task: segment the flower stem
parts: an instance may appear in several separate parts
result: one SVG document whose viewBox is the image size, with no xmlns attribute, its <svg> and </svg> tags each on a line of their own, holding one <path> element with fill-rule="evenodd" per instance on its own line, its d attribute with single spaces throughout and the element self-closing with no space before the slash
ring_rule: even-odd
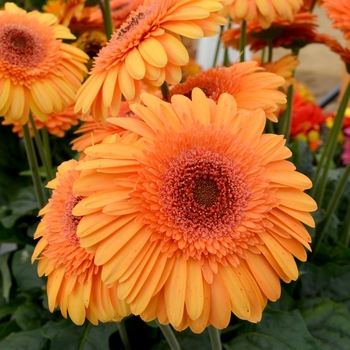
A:
<svg viewBox="0 0 350 350">
<path fill-rule="evenodd" d="M 50 146 L 49 137 L 48 132 L 46 127 L 45 127 L 41 129 L 42 138 L 45 156 L 49 164 L 50 169 L 52 169 L 51 149 Z"/>
<path fill-rule="evenodd" d="M 273 43 L 272 39 L 269 39 L 268 42 L 268 62 L 271 63 L 273 58 Z"/>
<path fill-rule="evenodd" d="M 319 162 L 316 171 L 313 181 L 313 187 L 310 192 L 310 195 L 314 198 L 317 203 L 319 207 L 321 207 L 327 183 L 327 176 L 331 166 L 333 158 L 334 153 L 337 145 L 339 133 L 341 129 L 345 115 L 345 110 L 346 110 L 350 95 L 350 81 L 345 91 L 337 112 L 334 122 L 333 126 L 327 140 Z M 322 172 L 322 178 L 320 178 Z"/>
<path fill-rule="evenodd" d="M 246 37 L 246 22 L 244 19 L 241 24 L 241 32 L 239 44 L 240 62 L 244 62 L 245 60 L 245 55 Z"/>
<path fill-rule="evenodd" d="M 156 321 L 159 327 L 167 341 L 171 349 L 172 350 L 181 350 L 180 346 L 174 334 L 169 325 L 162 325 L 157 321 Z"/>
<path fill-rule="evenodd" d="M 126 350 L 131 350 L 131 348 L 128 336 L 125 325 L 125 322 L 122 320 L 121 322 L 117 322 L 117 325 L 120 336 L 125 349 Z"/>
<path fill-rule="evenodd" d="M 219 53 L 220 50 L 221 40 L 220 41 L 222 33 L 223 32 L 224 26 L 220 26 L 220 32 L 218 36 L 218 39 L 215 51 L 213 63 L 212 68 L 216 67 Z"/>
<path fill-rule="evenodd" d="M 166 81 L 164 81 L 164 82 L 161 86 L 161 90 L 163 98 L 166 100 L 168 100 L 169 94 L 170 94 L 169 87 Z"/>
<path fill-rule="evenodd" d="M 281 123 L 279 127 L 279 133 L 284 135 L 287 143 L 289 142 L 292 115 L 293 97 L 293 84 L 292 84 L 288 86 L 287 99 L 287 107 L 283 114 L 280 121 Z"/>
<path fill-rule="evenodd" d="M 35 138 L 35 142 L 37 146 L 37 149 L 43 165 L 44 165 L 46 173 L 47 180 L 49 181 L 53 179 L 54 178 L 53 174 L 52 169 L 50 166 L 51 161 L 50 163 L 48 160 L 44 150 L 43 143 L 42 143 L 40 135 L 36 127 L 36 126 L 35 122 L 31 113 L 30 112 L 29 118 L 31 123 Z"/>
<path fill-rule="evenodd" d="M 28 124 L 22 126 L 24 138 L 25 146 L 27 157 L 29 164 L 36 196 L 39 208 L 44 208 L 46 200 L 45 199 L 44 190 L 41 182 L 38 164 L 34 148 L 33 141 L 30 134 Z"/>
<path fill-rule="evenodd" d="M 220 337 L 220 333 L 218 329 L 212 326 L 209 326 L 208 329 L 211 342 L 212 349 L 215 350 L 221 350 L 222 348 L 221 340 Z"/>
<path fill-rule="evenodd" d="M 347 183 L 348 179 L 350 175 L 350 164 L 349 162 L 345 169 L 345 171 L 331 199 L 327 208 L 325 217 L 321 223 L 321 227 L 320 231 L 316 233 L 313 250 L 313 257 L 315 257 L 321 244 L 324 239 L 327 229 L 332 218 L 332 216 L 336 209 L 339 201 L 343 193 L 343 191 Z"/>
<path fill-rule="evenodd" d="M 111 14 L 110 4 L 110 0 L 104 0 L 104 2 L 100 1 L 100 6 L 103 16 L 105 32 L 107 39 L 107 41 L 109 41 L 113 33 L 113 26 Z"/>
</svg>

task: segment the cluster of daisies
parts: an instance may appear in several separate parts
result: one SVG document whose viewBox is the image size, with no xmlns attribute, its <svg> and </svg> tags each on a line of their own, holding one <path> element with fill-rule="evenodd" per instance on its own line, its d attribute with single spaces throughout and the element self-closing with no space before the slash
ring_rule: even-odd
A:
<svg viewBox="0 0 350 350">
<path fill-rule="evenodd" d="M 291 155 L 283 136 L 265 133 L 266 120 L 277 122 L 279 107 L 287 102 L 281 89 L 285 83 L 283 76 L 267 71 L 256 61 L 243 62 L 202 72 L 181 82 L 189 56 L 181 38 L 195 39 L 216 35 L 228 16 L 236 21 L 255 20 L 266 30 L 277 17 L 282 21 L 292 21 L 303 4 L 302 0 L 265 1 L 211 0 L 162 0 L 124 1 L 111 1 L 113 24 L 117 29 L 95 59 L 89 76 L 84 83 L 89 56 L 78 47 L 61 41 L 75 39 L 66 25 L 71 23 L 73 28 L 95 28 L 103 23 L 99 9 L 89 8 L 84 12 L 84 1 L 48 3 L 46 7 L 57 14 L 24 11 L 10 2 L 0 12 L 0 114 L 8 124 L 26 125 L 30 110 L 41 125 L 65 128 L 69 115 L 77 123 L 82 117 L 84 122 L 78 130 L 81 135 L 73 143 L 73 148 L 81 153 L 79 160 L 69 160 L 59 165 L 56 177 L 46 186 L 54 191 L 47 204 L 40 212 L 41 220 L 34 236 L 38 240 L 32 259 L 38 261 L 38 274 L 46 277 L 49 308 L 52 312 L 58 305 L 64 317 L 69 316 L 77 324 L 82 325 L 86 318 L 92 323 L 118 321 L 131 314 L 138 315 L 145 321 L 157 320 L 180 331 L 188 327 L 195 333 L 201 333 L 209 324 L 221 330 L 229 324 L 232 312 L 241 319 L 258 323 L 268 300 L 277 301 L 281 292 L 280 279 L 286 282 L 299 278 L 295 258 L 306 261 L 311 239 L 303 224 L 314 227 L 311 212 L 317 209 L 315 201 L 303 191 L 313 186 L 308 178 L 295 170 L 295 166 L 287 160 Z M 160 93 L 168 84 L 171 89 L 162 97 Z M 288 56 L 287 61 L 295 68 L 296 60 Z"/>
</svg>

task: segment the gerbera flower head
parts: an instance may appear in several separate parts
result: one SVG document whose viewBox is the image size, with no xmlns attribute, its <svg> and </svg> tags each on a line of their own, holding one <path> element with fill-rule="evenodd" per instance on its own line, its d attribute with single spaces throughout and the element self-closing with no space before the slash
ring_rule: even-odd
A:
<svg viewBox="0 0 350 350">
<path fill-rule="evenodd" d="M 49 133 L 58 137 L 64 137 L 66 131 L 67 131 L 79 123 L 80 115 L 74 112 L 74 104 L 72 104 L 63 111 L 59 113 L 51 113 L 46 121 L 44 122 L 40 120 L 33 114 L 33 119 L 35 123 L 37 130 L 39 130 L 46 126 Z M 22 127 L 18 122 L 10 123 L 5 120 L 1 123 L 4 125 L 13 125 L 12 130 L 13 132 L 18 134 L 19 137 L 23 137 L 23 132 Z M 31 123 L 28 123 L 30 133 L 33 138 L 34 134 Z"/>
<path fill-rule="evenodd" d="M 350 49 L 347 47 L 343 47 L 337 40 L 332 37 L 328 35 L 325 34 L 320 36 L 320 42 L 322 42 L 326 44 L 332 51 L 339 55 L 341 59 L 345 64 L 346 69 L 349 74 L 350 74 Z"/>
<path fill-rule="evenodd" d="M 279 76 L 268 72 L 264 72 L 264 69 L 258 66 L 257 62 L 253 61 L 236 63 L 229 67 L 222 67 L 212 68 L 193 77 L 189 77 L 185 82 L 171 87 L 170 96 L 178 94 L 184 95 L 191 98 L 192 91 L 195 87 L 199 87 L 210 98 L 217 102 L 222 93 L 226 92 L 235 97 L 238 108 L 253 110 L 261 107 L 265 111 L 267 118 L 276 122 L 277 119 L 274 113 L 278 108 L 277 104 L 282 104 L 286 103 L 286 99 L 285 94 L 276 89 L 284 84 L 284 79 Z"/>
<path fill-rule="evenodd" d="M 230 4 L 225 9 L 232 20 L 238 22 L 244 20 L 248 21 L 257 20 L 264 29 L 268 28 L 274 20 L 277 15 L 282 19 L 292 21 L 295 15 L 301 7 L 303 0 L 281 0 L 277 1 L 271 0 L 248 0 L 244 1 L 236 0 L 232 0 Z"/>
<path fill-rule="evenodd" d="M 97 55 L 101 48 L 105 46 L 107 42 L 106 36 L 104 32 L 96 30 L 91 30 L 85 32 L 79 36 L 77 40 L 72 45 L 79 48 L 83 51 L 88 55 L 90 59 L 87 63 L 87 67 L 90 69 L 92 66 L 94 57 Z"/>
<path fill-rule="evenodd" d="M 295 171 L 294 165 L 286 160 L 291 154 L 282 136 L 263 133 L 266 117 L 261 108 L 253 111 L 239 110 L 233 96 L 223 93 L 217 104 L 197 88 L 192 91 L 192 100 L 182 95 L 174 95 L 170 104 L 148 93 L 141 96 L 144 105 L 135 104 L 130 107 L 141 119 L 129 118 L 113 118 L 113 123 L 130 131 L 141 138 L 130 139 L 128 143 L 105 143 L 87 148 L 85 152 L 91 159 L 79 165 L 81 175 L 74 185 L 75 194 L 84 197 L 74 209 L 72 214 L 82 216 L 77 232 L 81 245 L 95 255 L 95 263 L 102 267 L 102 280 L 108 285 L 118 281 L 117 296 L 129 304 L 132 313 L 147 321 L 157 318 L 161 324 L 172 324 L 178 331 L 189 327 L 198 334 L 209 325 L 222 329 L 228 325 L 232 312 L 242 319 L 258 322 L 268 299 L 277 300 L 281 293 L 279 277 L 288 282 L 298 277 L 298 271 L 293 256 L 303 261 L 307 258 L 304 247 L 309 248 L 310 236 L 300 221 L 314 227 L 314 222 L 309 212 L 317 209 L 313 199 L 303 192 L 311 183 L 307 177 Z"/>
<path fill-rule="evenodd" d="M 72 189 L 75 180 L 79 177 L 80 171 L 76 170 L 77 163 L 74 159 L 61 164 L 58 168 L 58 172 L 56 178 L 48 183 L 47 187 L 53 190 L 52 196 L 47 205 L 38 214 L 43 216 L 34 236 L 38 241 L 32 257 L 32 262 L 38 259 L 38 273 L 40 277 L 44 275 L 48 277 L 47 287 L 48 303 L 51 313 L 57 305 L 65 319 L 69 315 L 73 322 L 79 325 L 83 324 L 86 317 L 92 324 L 98 324 L 98 322 L 119 321 L 130 313 L 128 306 L 116 298 L 116 285 L 106 288 L 101 279 L 101 268 L 94 263 L 94 254 L 89 253 L 80 245 L 80 241 L 76 234 L 77 226 L 81 218 L 73 215 L 72 211 L 81 198 L 74 193 Z"/>
<path fill-rule="evenodd" d="M 247 46 L 249 43 L 251 51 L 257 51 L 262 49 L 267 46 L 269 42 L 272 42 L 273 47 L 281 47 L 298 49 L 310 43 L 319 42 L 317 36 L 316 30 L 317 26 L 317 16 L 309 12 L 298 12 L 292 21 L 287 20 L 276 17 L 267 29 L 265 28 L 256 20 L 247 23 L 246 31 L 247 35 Z M 241 28 L 239 27 L 225 30 L 221 38 L 224 46 L 229 47 L 231 46 L 237 49 L 239 48 L 239 38 L 241 34 Z"/>
<path fill-rule="evenodd" d="M 343 36 L 346 40 L 350 40 L 350 2 L 346 0 L 323 0 L 321 7 L 326 8 L 326 14 L 332 21 L 332 27 L 340 30 L 343 32 Z"/>
<path fill-rule="evenodd" d="M 71 141 L 72 149 L 79 152 L 83 152 L 85 149 L 93 144 L 97 144 L 101 143 L 108 135 L 112 135 L 116 133 L 121 134 L 126 130 L 109 122 L 103 124 L 100 122 L 96 122 L 91 116 L 83 119 L 83 124 L 75 132 L 75 134 L 83 134 Z M 135 115 L 130 109 L 128 104 L 125 101 L 121 102 L 121 107 L 119 113 L 117 117 L 135 117 Z"/>
<path fill-rule="evenodd" d="M 68 28 L 57 24 L 57 18 L 50 14 L 44 14 L 34 11 L 29 13 L 19 8 L 13 3 L 5 3 L 5 9 L 0 11 L 0 115 L 10 122 L 16 121 L 21 124 L 26 124 L 30 109 L 39 120 L 45 121 L 52 112 L 59 113 L 73 102 L 77 91 L 87 71 L 85 64 L 88 57 L 83 51 L 64 43 L 57 39 L 75 39 Z"/>
<path fill-rule="evenodd" d="M 293 78 L 294 72 L 296 68 L 299 64 L 300 63 L 296 56 L 292 54 L 289 54 L 282 57 L 276 61 L 274 62 L 266 62 L 261 65 L 267 72 L 270 72 L 280 76 L 285 79 L 285 83 L 284 86 L 288 86 L 296 80 Z"/>
<path fill-rule="evenodd" d="M 138 101 L 141 89 L 141 81 L 143 80 L 156 86 L 161 86 L 165 81 L 171 84 L 176 84 L 181 80 L 182 76 L 181 66 L 185 65 L 189 60 L 189 56 L 185 47 L 181 42 L 179 35 L 197 39 L 202 37 L 215 35 L 218 31 L 218 24 L 222 24 L 227 21 L 216 13 L 222 6 L 219 0 L 204 1 L 194 0 L 186 0 L 179 2 L 175 0 L 146 0 L 137 10 L 132 12 L 125 23 L 115 32 L 111 39 L 101 51 L 96 59 L 90 77 L 84 84 L 77 94 L 76 111 L 82 110 L 83 114 L 88 114 L 90 109 L 94 118 L 106 120 L 109 111 L 115 117 L 118 113 L 122 94 L 129 103 Z"/>
<path fill-rule="evenodd" d="M 296 91 L 294 91 L 293 98 L 292 118 L 291 127 L 291 134 L 292 138 L 296 138 L 301 139 L 308 142 L 312 150 L 315 150 L 321 143 L 320 137 L 321 126 L 325 124 L 327 119 L 330 115 L 330 113 L 325 113 L 315 102 L 311 102 L 304 98 Z"/>
</svg>

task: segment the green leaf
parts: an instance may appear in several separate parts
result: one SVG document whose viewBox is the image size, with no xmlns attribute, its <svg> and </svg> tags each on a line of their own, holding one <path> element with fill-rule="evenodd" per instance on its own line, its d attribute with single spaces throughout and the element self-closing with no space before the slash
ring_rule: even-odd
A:
<svg viewBox="0 0 350 350">
<path fill-rule="evenodd" d="M 6 337 L 10 334 L 12 333 L 21 331 L 20 327 L 19 327 L 15 321 L 6 321 L 8 322 L 4 322 L 0 323 L 0 340 L 4 339 Z"/>
<path fill-rule="evenodd" d="M 14 318 L 23 331 L 27 331 L 35 329 L 40 327 L 52 318 L 51 313 L 35 304 L 31 302 L 26 302 L 21 305 L 17 308 L 13 314 Z"/>
<path fill-rule="evenodd" d="M 0 319 L 2 319 L 7 316 L 12 315 L 19 306 L 25 302 L 25 298 L 20 297 L 12 300 L 9 301 L 11 302 L 6 303 L 4 299 L 0 306 Z"/>
<path fill-rule="evenodd" d="M 8 260 L 10 255 L 10 252 L 3 254 L 0 257 L 0 267 L 2 286 L 2 295 L 8 303 L 9 297 L 10 291 L 12 284 L 12 279 L 10 271 L 8 264 Z"/>
<path fill-rule="evenodd" d="M 25 332 L 13 333 L 1 341 L 0 342 L 0 350 L 26 350 L 30 349 L 31 350 L 43 350 L 47 349 L 48 340 L 43 337 L 40 330 L 36 329 L 31 331 Z"/>
<path fill-rule="evenodd" d="M 316 341 L 309 332 L 303 319 L 299 311 L 296 310 L 289 312 L 273 310 L 268 307 L 264 310 L 262 321 L 255 325 L 247 323 L 246 331 L 240 334 L 231 341 L 224 345 L 224 348 L 228 350 L 244 349 L 255 350 L 280 350 L 284 349 L 297 350 L 321 350 Z"/>
<path fill-rule="evenodd" d="M 43 336 L 51 340 L 50 350 L 105 350 L 109 350 L 109 336 L 117 330 L 117 325 L 114 323 L 102 323 L 98 326 L 94 326 L 88 322 L 85 322 L 81 327 L 74 324 L 69 320 L 65 320 L 56 323 L 54 322 L 49 322 L 41 328 Z"/>
<path fill-rule="evenodd" d="M 305 141 L 299 140 L 297 140 L 299 139 L 295 140 L 291 143 L 290 148 L 293 154 L 292 159 L 292 160 L 298 171 L 302 173 L 311 178 L 313 177 L 314 169 L 311 165 L 313 164 L 313 156 L 311 151 L 308 145 Z"/>
<path fill-rule="evenodd" d="M 37 262 L 31 265 L 31 258 L 34 248 L 31 246 L 26 246 L 25 248 L 16 252 L 13 257 L 12 264 L 12 272 L 15 279 L 19 288 L 23 291 L 29 291 L 33 289 L 39 288 L 43 289 L 45 286 L 45 279 L 38 276 L 37 271 Z"/>
<path fill-rule="evenodd" d="M 301 270 L 306 273 L 299 278 L 300 288 L 299 292 L 302 299 L 318 297 L 323 296 L 340 303 L 346 307 L 350 312 L 350 295 L 349 291 L 350 269 L 350 265 L 340 266 L 333 263 L 328 263 L 321 266 L 317 266 L 311 263 L 304 263 Z"/>
<path fill-rule="evenodd" d="M 302 315 L 310 332 L 317 341 L 320 347 L 324 350 L 331 350 L 335 349 L 344 350 L 348 350 L 350 342 L 350 318 L 348 310 L 343 306 L 332 301 L 326 298 L 318 298 L 312 299 L 303 300 L 298 304 Z"/>
</svg>

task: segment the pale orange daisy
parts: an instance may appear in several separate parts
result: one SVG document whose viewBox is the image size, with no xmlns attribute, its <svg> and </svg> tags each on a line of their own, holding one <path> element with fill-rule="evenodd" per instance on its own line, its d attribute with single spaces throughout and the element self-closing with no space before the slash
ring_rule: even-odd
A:
<svg viewBox="0 0 350 350">
<path fill-rule="evenodd" d="M 39 120 L 45 121 L 52 112 L 59 113 L 73 102 L 77 91 L 81 84 L 87 71 L 85 64 L 89 58 L 84 52 L 57 39 L 75 39 L 68 28 L 57 24 L 57 18 L 50 14 L 44 14 L 34 11 L 28 13 L 18 7 L 13 3 L 5 3 L 5 9 L 0 11 L 0 116 L 4 116 L 7 121 L 23 124 L 27 122 L 30 109 Z"/>
<path fill-rule="evenodd" d="M 323 0 L 321 7 L 325 8 L 327 16 L 332 20 L 332 27 L 341 30 L 345 39 L 350 41 L 350 2 L 347 0 Z"/>
<path fill-rule="evenodd" d="M 171 87 L 170 96 L 179 94 L 191 97 L 192 91 L 196 86 L 204 91 L 206 96 L 217 102 L 222 93 L 226 92 L 235 97 L 238 108 L 243 109 L 254 110 L 258 108 L 262 108 L 270 120 L 277 122 L 278 120 L 274 112 L 278 109 L 278 104 L 282 104 L 286 103 L 286 95 L 276 89 L 280 87 L 285 83 L 283 78 L 275 74 L 264 72 L 263 68 L 258 66 L 257 61 L 245 61 L 247 62 L 236 63 L 229 67 L 222 67 L 212 68 L 193 77 L 189 77 L 185 82 Z"/>
<path fill-rule="evenodd" d="M 33 114 L 33 119 L 35 123 L 37 130 L 39 130 L 46 126 L 49 133 L 58 137 L 64 137 L 65 133 L 75 125 L 78 125 L 80 117 L 80 115 L 74 112 L 74 103 L 59 113 L 51 113 L 48 118 L 44 123 Z M 18 122 L 10 123 L 5 120 L 1 123 L 4 125 L 12 125 L 12 131 L 18 134 L 19 137 L 23 137 L 23 130 L 21 125 Z M 28 123 L 29 131 L 33 138 L 34 134 L 31 123 Z"/>
<path fill-rule="evenodd" d="M 91 116 L 83 119 L 83 123 L 75 133 L 76 134 L 83 134 L 76 138 L 71 141 L 72 149 L 79 152 L 83 152 L 85 149 L 93 144 L 97 144 L 101 143 L 108 135 L 112 135 L 116 133 L 120 134 L 126 130 L 109 122 L 104 123 L 96 122 Z M 134 117 L 135 115 L 130 109 L 128 104 L 125 101 L 121 102 L 121 107 L 119 113 L 117 117 Z"/>
<path fill-rule="evenodd" d="M 129 103 L 139 101 L 142 80 L 160 87 L 165 81 L 171 84 L 176 84 L 181 80 L 182 76 L 181 66 L 185 65 L 189 59 L 188 53 L 179 36 L 197 39 L 202 37 L 215 35 L 218 31 L 218 24 L 223 24 L 227 21 L 215 12 L 223 7 L 219 0 L 202 1 L 198 0 L 185 0 L 180 2 L 176 0 L 145 0 L 143 5 L 139 6 L 137 10 L 132 12 L 125 23 L 115 32 L 111 39 L 101 51 L 96 59 L 90 77 L 78 92 L 76 104 L 76 112 L 81 110 L 84 115 L 89 114 L 90 109 L 94 118 L 105 120 L 109 111 L 113 117 L 118 114 L 122 94 Z"/>
<path fill-rule="evenodd" d="M 300 62 L 296 56 L 292 54 L 288 54 L 273 62 L 265 62 L 260 66 L 263 67 L 267 71 L 275 74 L 284 78 L 285 82 L 284 86 L 287 86 L 295 82 L 295 79 L 293 78 L 295 69 L 296 69 Z"/>
<path fill-rule="evenodd" d="M 260 321 L 267 300 L 277 301 L 281 294 L 280 278 L 287 283 L 298 278 L 298 269 L 293 257 L 305 262 L 307 256 L 304 247 L 309 248 L 310 236 L 301 222 L 313 227 L 315 222 L 309 212 L 316 210 L 316 202 L 303 191 L 311 187 L 311 181 L 304 175 L 295 171 L 295 166 L 287 160 L 292 154 L 281 135 L 263 134 L 266 118 L 263 110 L 238 110 L 235 98 L 226 93 L 222 94 L 217 104 L 197 88 L 192 91 L 192 101 L 183 95 L 174 95 L 170 104 L 148 93 L 141 96 L 144 105 L 135 104 L 130 107 L 141 119 L 129 118 L 113 118 L 113 123 L 130 131 L 141 138 L 126 142 L 106 143 L 86 148 L 85 153 L 91 158 L 77 167 L 83 172 L 74 185 L 75 194 L 85 197 L 74 207 L 73 214 L 82 217 L 77 229 L 80 244 L 95 256 L 95 263 L 102 268 L 102 280 L 108 285 L 118 282 L 117 297 L 129 303 L 132 314 L 139 315 L 145 321 L 156 319 L 162 324 L 170 324 L 179 332 L 189 326 L 194 333 L 201 333 L 209 324 L 221 330 L 229 324 L 232 311 L 239 318 L 253 322 Z"/>
<path fill-rule="evenodd" d="M 81 218 L 73 215 L 72 211 L 81 198 L 74 193 L 72 189 L 74 183 L 80 173 L 76 168 L 78 164 L 74 159 L 61 164 L 58 168 L 58 172 L 56 178 L 48 183 L 47 187 L 53 190 L 52 196 L 48 203 L 38 214 L 43 216 L 35 233 L 34 238 L 39 240 L 32 256 L 32 262 L 38 259 L 38 276 L 48 276 L 47 290 L 49 309 L 52 313 L 57 305 L 60 309 L 62 314 L 66 319 L 68 314 L 74 323 L 79 325 L 83 324 L 86 318 L 95 325 L 99 322 L 118 321 L 131 313 L 127 304 L 117 299 L 117 284 L 113 285 L 108 288 L 104 285 L 101 279 L 101 268 L 94 263 L 95 256 L 81 247 L 80 241 L 76 234 L 76 229 Z"/>
<path fill-rule="evenodd" d="M 231 0 L 230 4 L 226 6 L 225 10 L 232 20 L 238 22 L 244 20 L 249 21 L 254 20 L 258 20 L 260 24 L 263 28 L 268 28 L 278 15 L 281 19 L 292 21 L 295 15 L 301 7 L 303 0 Z"/>
</svg>

